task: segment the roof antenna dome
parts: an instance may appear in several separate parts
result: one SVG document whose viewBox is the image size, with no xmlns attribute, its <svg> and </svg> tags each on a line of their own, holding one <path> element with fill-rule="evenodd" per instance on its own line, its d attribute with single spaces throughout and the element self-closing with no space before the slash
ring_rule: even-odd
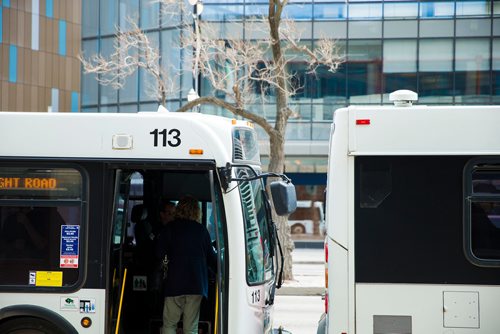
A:
<svg viewBox="0 0 500 334">
<path fill-rule="evenodd" d="M 413 102 L 414 102 L 418 100 L 418 94 L 410 90 L 399 90 L 392 92 L 389 96 L 389 100 L 393 102 L 396 107 L 408 107 L 412 106 Z"/>
</svg>

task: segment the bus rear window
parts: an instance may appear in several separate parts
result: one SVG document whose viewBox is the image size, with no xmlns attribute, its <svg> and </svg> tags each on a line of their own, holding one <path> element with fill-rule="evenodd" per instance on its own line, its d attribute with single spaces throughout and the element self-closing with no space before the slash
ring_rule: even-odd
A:
<svg viewBox="0 0 500 334">
<path fill-rule="evenodd" d="M 74 168 L 48 168 L 0 167 L 0 273 L 0 287 L 46 288 L 60 288 L 74 286 L 80 277 L 81 262 L 82 212 L 83 185 L 81 173 Z"/>
</svg>

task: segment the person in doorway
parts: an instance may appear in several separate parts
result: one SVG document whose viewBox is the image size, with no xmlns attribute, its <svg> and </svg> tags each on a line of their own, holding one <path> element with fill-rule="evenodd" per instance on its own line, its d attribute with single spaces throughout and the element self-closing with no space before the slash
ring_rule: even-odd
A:
<svg viewBox="0 0 500 334">
<path fill-rule="evenodd" d="M 208 268 L 216 269 L 216 253 L 212 246 L 208 230 L 200 223 L 201 212 L 197 199 L 187 195 L 178 202 L 175 212 L 175 219 L 166 225 L 159 237 L 157 251 L 159 258 L 163 259 L 166 253 L 168 260 L 168 270 L 164 285 L 164 301 L 162 334 L 175 334 L 182 315 L 184 334 L 198 334 L 198 324 L 202 299 L 208 295 Z"/>
<path fill-rule="evenodd" d="M 165 200 L 160 201 L 160 214 L 159 212 L 161 227 L 160 225 L 160 229 L 165 226 L 170 222 L 174 220 L 174 217 L 176 206 L 173 202 Z"/>
</svg>

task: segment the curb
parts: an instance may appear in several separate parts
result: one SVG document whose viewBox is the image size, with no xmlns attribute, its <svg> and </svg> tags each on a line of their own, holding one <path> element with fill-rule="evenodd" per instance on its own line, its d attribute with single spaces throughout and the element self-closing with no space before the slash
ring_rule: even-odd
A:
<svg viewBox="0 0 500 334">
<path fill-rule="evenodd" d="M 279 289 L 275 291 L 277 295 L 286 296 L 322 296 L 325 292 L 325 288 L 323 287 L 299 287 L 287 286 L 283 286 Z"/>
<path fill-rule="evenodd" d="M 320 265 L 324 265 L 325 263 L 324 261 L 308 260 L 299 261 L 301 260 L 297 261 L 293 261 L 293 265 L 298 264 L 303 264 Z"/>
</svg>

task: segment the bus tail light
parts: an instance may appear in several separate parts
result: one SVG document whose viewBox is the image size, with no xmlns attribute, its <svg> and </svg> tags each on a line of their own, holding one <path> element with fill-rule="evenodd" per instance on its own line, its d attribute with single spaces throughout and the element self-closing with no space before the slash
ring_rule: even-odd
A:
<svg viewBox="0 0 500 334">
<path fill-rule="evenodd" d="M 371 123 L 370 119 L 357 119 L 356 121 L 356 125 L 370 125 Z"/>
</svg>

